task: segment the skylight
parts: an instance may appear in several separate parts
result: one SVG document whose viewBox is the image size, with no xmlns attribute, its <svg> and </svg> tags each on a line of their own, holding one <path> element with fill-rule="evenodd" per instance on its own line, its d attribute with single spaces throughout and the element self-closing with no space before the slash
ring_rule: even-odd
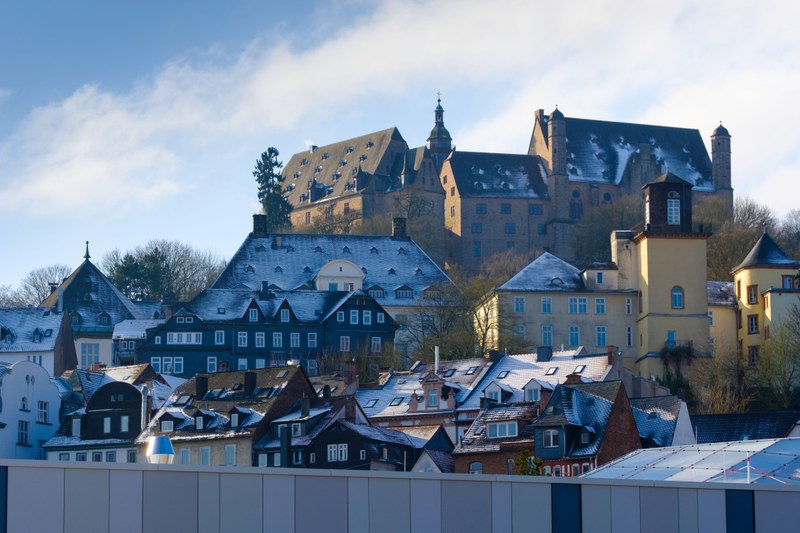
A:
<svg viewBox="0 0 800 533">
<path fill-rule="evenodd" d="M 466 371 L 466 375 L 472 375 L 477 371 L 478 367 L 476 366 L 472 366 Z"/>
<path fill-rule="evenodd" d="M 376 399 L 371 399 L 363 406 L 366 408 L 373 408 L 378 402 L 378 400 Z"/>
<path fill-rule="evenodd" d="M 577 374 L 579 374 L 583 372 L 586 368 L 586 365 L 577 365 L 573 372 Z"/>
<path fill-rule="evenodd" d="M 391 406 L 398 406 L 402 404 L 404 397 L 400 396 L 402 397 L 396 397 L 392 399 L 392 401 L 388 404 Z"/>
<path fill-rule="evenodd" d="M 498 374 L 497 379 L 503 379 L 509 375 L 509 371 L 503 371 Z"/>
<path fill-rule="evenodd" d="M 558 367 L 551 367 L 546 371 L 546 375 L 554 375 L 557 373 L 558 369 Z"/>
<path fill-rule="evenodd" d="M 449 369 L 443 373 L 444 377 L 450 377 L 454 375 L 455 371 L 455 369 Z"/>
<path fill-rule="evenodd" d="M 287 376 L 288 374 L 288 370 L 281 370 L 277 375 L 278 378 L 283 378 Z"/>
</svg>

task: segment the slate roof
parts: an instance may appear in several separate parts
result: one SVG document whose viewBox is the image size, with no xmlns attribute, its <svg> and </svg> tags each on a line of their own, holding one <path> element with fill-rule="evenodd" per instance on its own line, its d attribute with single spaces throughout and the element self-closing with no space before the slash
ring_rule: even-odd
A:
<svg viewBox="0 0 800 533">
<path fill-rule="evenodd" d="M 343 420 L 339 420 L 338 423 L 365 439 L 378 442 L 382 442 L 410 446 L 414 448 L 420 449 L 425 445 L 420 443 L 419 439 L 413 439 L 404 433 L 399 431 L 379 427 L 365 424 L 358 424 Z"/>
<path fill-rule="evenodd" d="M 713 415 L 692 415 L 691 420 L 698 444 L 733 441 L 745 441 L 786 437 L 800 418 L 800 412 L 796 411 L 786 412 L 717 414 Z"/>
<path fill-rule="evenodd" d="M 733 282 L 719 281 L 707 281 L 707 298 L 709 306 L 715 306 L 736 307 L 736 299 Z"/>
<path fill-rule="evenodd" d="M 0 358 L 2 353 L 35 352 L 43 352 L 54 351 L 63 316 L 49 308 L 0 308 Z"/>
<path fill-rule="evenodd" d="M 431 460 L 439 469 L 442 473 L 453 473 L 455 470 L 455 460 L 452 454 L 445 451 L 429 449 L 425 449 L 421 454 L 427 454 Z"/>
<path fill-rule="evenodd" d="M 59 289 L 62 293 L 63 308 L 72 315 L 77 313 L 80 317 L 80 324 L 78 330 L 106 332 L 111 333 L 113 325 L 127 319 L 141 319 L 152 318 L 147 316 L 111 283 L 109 279 L 87 258 L 83 263 L 60 284 L 58 289 L 52 292 L 39 306 L 54 308 L 58 307 Z M 101 326 L 100 317 L 103 312 L 109 315 L 110 326 Z"/>
<path fill-rule="evenodd" d="M 465 433 L 461 441 L 456 447 L 453 454 L 498 452 L 502 448 L 513 447 L 532 447 L 534 435 L 534 422 L 539 412 L 539 402 L 518 402 L 516 403 L 499 403 L 490 405 L 479 414 Z M 488 438 L 487 426 L 494 422 L 502 422 L 518 420 L 517 436 L 513 437 L 493 438 Z"/>
<path fill-rule="evenodd" d="M 553 291 L 570 292 L 586 290 L 580 270 L 552 254 L 548 252 L 544 252 L 505 283 L 498 287 L 497 291 Z"/>
<path fill-rule="evenodd" d="M 696 190 L 713 191 L 711 161 L 699 131 L 694 129 L 584 119 L 566 117 L 567 170 L 570 180 L 617 184 L 621 182 L 630 158 L 639 151 L 639 144 L 650 144 L 650 150 L 663 170 L 668 170 L 692 184 Z"/>
<path fill-rule="evenodd" d="M 448 158 L 460 197 L 535 198 L 547 198 L 547 166 L 539 156 L 516 154 L 453 151 Z"/>
<path fill-rule="evenodd" d="M 674 434 L 681 408 L 682 402 L 677 396 L 660 396 L 656 397 L 629 399 L 634 418 L 640 437 L 644 440 L 647 447 L 653 446 L 660 447 L 672 445 Z"/>
<path fill-rule="evenodd" d="M 565 385 L 561 384 L 555 390 L 542 415 L 533 424 L 538 427 L 569 426 L 587 428 L 594 436 L 587 445 L 581 445 L 577 438 L 572 449 L 567 450 L 566 457 L 583 457 L 592 456 L 597 454 L 603 439 L 614 402 L 622 385 L 621 381 L 601 382 Z"/>
<path fill-rule="evenodd" d="M 309 198 L 316 200 L 334 198 L 355 193 L 364 186 L 354 187 L 354 177 L 357 175 L 373 184 L 378 191 L 385 191 L 399 186 L 403 173 L 413 169 L 416 153 L 410 152 L 407 144 L 396 127 L 386 129 L 294 154 L 286 164 L 282 172 L 285 195 L 293 206 L 307 205 Z"/>
<path fill-rule="evenodd" d="M 147 339 L 147 330 L 156 327 L 166 321 L 162 319 L 149 319 L 137 320 L 132 319 L 128 320 L 124 320 L 114 325 L 112 339 Z"/>
<path fill-rule="evenodd" d="M 415 367 L 413 371 L 405 372 L 398 372 L 391 375 L 382 386 L 375 388 L 359 388 L 356 392 L 357 400 L 369 419 L 406 415 L 415 416 L 420 413 L 431 412 L 427 411 L 409 412 L 408 407 L 411 397 L 415 390 L 418 395 L 422 394 L 422 386 L 421 381 L 425 375 L 434 370 L 432 365 L 420 364 Z M 474 384 L 479 383 L 484 371 L 491 363 L 485 358 L 470 359 L 440 362 L 438 376 L 445 381 L 447 387 L 456 392 L 456 405 L 458 406 L 469 394 Z"/>
<path fill-rule="evenodd" d="M 511 394 L 502 401 L 509 402 L 519 402 L 524 400 L 524 386 L 534 378 L 543 389 L 553 390 L 557 384 L 565 382 L 567 376 L 582 366 L 586 367 L 580 374 L 582 378 L 592 381 L 602 381 L 608 369 L 608 358 L 607 353 L 586 355 L 582 348 L 553 353 L 549 361 L 539 361 L 536 353 L 509 355 L 500 358 L 489 370 L 478 386 L 474 387 L 467 398 L 458 406 L 459 410 L 479 409 L 484 390 L 492 383 L 496 383 Z M 557 369 L 550 376 L 546 373 L 553 368 Z M 507 372 L 502 379 L 498 376 Z"/>
<path fill-rule="evenodd" d="M 732 270 L 735 272 L 745 268 L 768 267 L 773 267 L 791 269 L 800 268 L 800 262 L 794 260 L 788 257 L 785 253 L 766 231 L 765 231 L 742 262 Z"/>
<path fill-rule="evenodd" d="M 263 280 L 280 290 L 291 290 L 299 288 L 314 288 L 317 274 L 324 265 L 335 259 L 347 260 L 359 267 L 364 274 L 363 289 L 378 286 L 384 290 L 384 296 L 375 299 L 383 306 L 408 306 L 425 305 L 423 294 L 426 289 L 452 285 L 452 281 L 413 240 L 394 240 L 391 236 L 279 234 L 256 238 L 252 234 L 247 237 L 213 285 L 211 289 L 230 289 L 247 287 L 252 290 L 260 290 Z M 414 291 L 413 299 L 397 298 L 395 290 L 405 285 Z"/>
</svg>

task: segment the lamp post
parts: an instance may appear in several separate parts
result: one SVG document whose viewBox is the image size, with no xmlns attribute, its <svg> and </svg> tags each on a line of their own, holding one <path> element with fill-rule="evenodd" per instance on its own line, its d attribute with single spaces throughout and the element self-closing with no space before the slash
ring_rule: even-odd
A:
<svg viewBox="0 0 800 533">
<path fill-rule="evenodd" d="M 148 445 L 146 453 L 147 461 L 152 464 L 172 464 L 175 452 L 170 440 L 168 436 L 162 435 L 149 437 Z"/>
</svg>

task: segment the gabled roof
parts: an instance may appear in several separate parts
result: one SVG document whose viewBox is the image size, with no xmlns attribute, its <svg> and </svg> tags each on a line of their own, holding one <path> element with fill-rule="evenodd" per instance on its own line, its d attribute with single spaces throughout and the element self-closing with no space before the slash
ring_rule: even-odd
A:
<svg viewBox="0 0 800 533">
<path fill-rule="evenodd" d="M 785 253 L 766 231 L 765 231 L 742 262 L 733 269 L 733 273 L 745 268 L 770 267 L 792 269 L 800 268 L 800 262 L 791 259 Z"/>
<path fill-rule="evenodd" d="M 547 167 L 540 157 L 520 154 L 454 151 L 448 158 L 460 197 L 535 198 L 547 198 Z"/>
<path fill-rule="evenodd" d="M 486 409 L 482 410 L 465 433 L 461 441 L 456 447 L 453 453 L 458 454 L 496 452 L 503 448 L 525 447 L 531 448 L 534 434 L 534 426 L 533 422 L 539 411 L 539 402 L 517 402 L 515 403 L 502 403 L 489 405 Z M 517 421 L 517 436 L 512 437 L 492 438 L 488 436 L 488 427 L 491 423 Z"/>
<path fill-rule="evenodd" d="M 760 413 L 742 413 L 703 415 L 692 415 L 691 420 L 698 444 L 732 441 L 745 441 L 786 437 L 800 418 L 800 412 L 796 411 Z"/>
<path fill-rule="evenodd" d="M 715 306 L 736 307 L 736 299 L 733 282 L 719 281 L 707 281 L 707 300 L 709 306 Z"/>
<path fill-rule="evenodd" d="M 417 439 L 413 439 L 404 433 L 399 431 L 389 429 L 365 424 L 358 424 L 343 420 L 339 420 L 338 423 L 365 439 L 373 441 L 403 445 L 421 449 L 425 445 Z"/>
<path fill-rule="evenodd" d="M 425 305 L 424 290 L 436 286 L 453 287 L 452 281 L 412 239 L 394 239 L 390 236 L 287 234 L 278 234 L 255 238 L 252 234 L 247 237 L 213 285 L 211 289 L 231 289 L 244 286 L 252 290 L 260 290 L 263 281 L 287 291 L 306 285 L 313 287 L 315 278 L 322 267 L 334 260 L 347 260 L 360 268 L 364 276 L 363 287 L 378 285 L 385 290 L 384 296 L 375 299 L 383 306 L 406 306 Z M 406 284 L 414 291 L 413 298 L 397 298 L 395 290 Z"/>
<path fill-rule="evenodd" d="M 30 352 L 52 352 L 55 348 L 56 342 L 63 318 L 63 314 L 56 313 L 52 308 L 0 308 L 0 354 L 5 353 Z"/>
<path fill-rule="evenodd" d="M 525 267 L 497 289 L 499 291 L 558 291 L 563 292 L 584 291 L 585 287 L 580 270 L 552 254 L 545 252 Z"/>
<path fill-rule="evenodd" d="M 87 258 L 78 268 L 59 285 L 38 307 L 57 308 L 60 293 L 62 294 L 63 308 L 71 314 L 80 314 L 80 321 L 79 328 L 100 329 L 107 329 L 111 333 L 111 326 L 127 319 L 140 319 L 153 318 L 147 315 L 115 287 L 107 277 Z M 104 326 L 99 323 L 100 313 L 108 313 L 110 320 L 110 326 Z"/>
<path fill-rule="evenodd" d="M 713 191 L 711 161 L 699 131 L 694 129 L 594 120 L 566 117 L 567 169 L 570 180 L 619 184 L 633 155 L 639 152 L 640 144 L 648 144 L 651 152 L 663 170 L 669 170 L 701 190 Z"/>
<path fill-rule="evenodd" d="M 641 439 L 645 441 L 650 446 L 668 446 L 672 445 L 674 434 L 681 408 L 682 402 L 676 395 L 645 398 L 635 398 L 630 400 L 634 418 Z"/>
</svg>

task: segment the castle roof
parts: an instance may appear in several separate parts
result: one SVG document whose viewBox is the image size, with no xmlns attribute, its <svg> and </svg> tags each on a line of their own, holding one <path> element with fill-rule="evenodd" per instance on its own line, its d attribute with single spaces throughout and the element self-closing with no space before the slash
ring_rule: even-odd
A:
<svg viewBox="0 0 800 533">
<path fill-rule="evenodd" d="M 800 262 L 793 260 L 787 256 L 769 234 L 765 231 L 753 247 L 745 258 L 744 261 L 734 268 L 733 272 L 748 268 L 765 267 L 793 269 L 800 268 Z"/>
<path fill-rule="evenodd" d="M 448 158 L 460 197 L 537 198 L 547 198 L 547 167 L 540 157 L 527 155 L 498 153 L 454 151 Z"/>
</svg>

